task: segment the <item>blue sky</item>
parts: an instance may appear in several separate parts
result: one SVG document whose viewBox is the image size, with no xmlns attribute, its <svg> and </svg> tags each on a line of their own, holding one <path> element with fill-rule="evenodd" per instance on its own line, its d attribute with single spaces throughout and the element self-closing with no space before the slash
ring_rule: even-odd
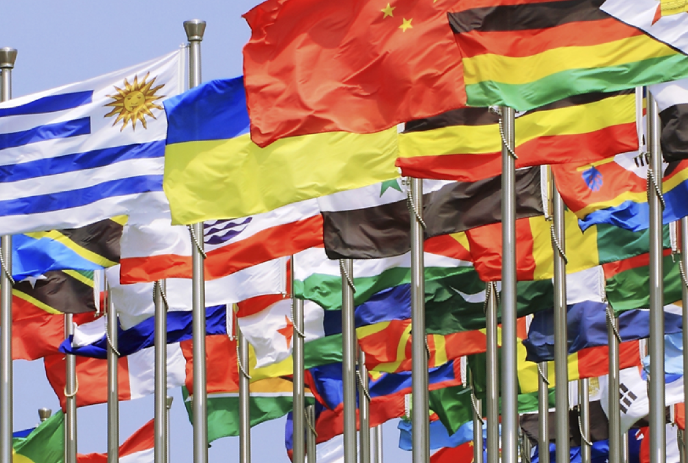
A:
<svg viewBox="0 0 688 463">
<path fill-rule="evenodd" d="M 97 76 L 166 54 L 187 41 L 182 26 L 184 20 L 197 18 L 206 20 L 208 24 L 202 47 L 202 76 L 204 81 L 242 75 L 242 46 L 249 39 L 250 31 L 241 15 L 259 2 L 255 0 L 157 0 L 106 2 L 102 0 L 72 0 L 61 2 L 50 0 L 23 0 L 3 3 L 0 15 L 0 47 L 10 46 L 19 50 L 13 77 L 13 97 L 20 96 Z M 14 426 L 17 430 L 34 426 L 38 421 L 37 409 L 41 407 L 59 408 L 58 400 L 46 380 L 42 361 L 15 361 L 14 366 Z M 104 452 L 106 448 L 106 406 L 100 405 L 78 409 L 78 446 L 81 453 Z M 253 462 L 288 462 L 283 442 L 284 422 L 283 418 L 253 428 L 252 439 Z M 175 390 L 171 419 L 171 462 L 192 462 L 191 426 L 188 421 L 179 390 Z M 122 441 L 153 417 L 153 401 L 151 397 L 120 403 L 121 426 L 120 433 Z M 410 453 L 397 449 L 398 435 L 395 421 L 384 426 L 384 459 L 400 463 L 411 461 Z M 225 438 L 214 442 L 209 452 L 210 462 L 236 461 L 238 457 L 238 438 Z"/>
</svg>

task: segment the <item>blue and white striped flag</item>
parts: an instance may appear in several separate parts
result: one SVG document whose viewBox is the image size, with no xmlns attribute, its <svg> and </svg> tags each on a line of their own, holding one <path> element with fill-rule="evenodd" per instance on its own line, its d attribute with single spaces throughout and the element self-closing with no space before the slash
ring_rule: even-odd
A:
<svg viewBox="0 0 688 463">
<path fill-rule="evenodd" d="M 0 104 L 0 235 L 46 230 L 78 227 L 118 215 L 130 215 L 129 223 L 147 223 L 156 218 L 169 217 L 169 205 L 162 189 L 167 122 L 162 101 L 180 92 L 180 63 L 182 50 L 166 56 L 86 81 L 19 98 Z"/>
</svg>

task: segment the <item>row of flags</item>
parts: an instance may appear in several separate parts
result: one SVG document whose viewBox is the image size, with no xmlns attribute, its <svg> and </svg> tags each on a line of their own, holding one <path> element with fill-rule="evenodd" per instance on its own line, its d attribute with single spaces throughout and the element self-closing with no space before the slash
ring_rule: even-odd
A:
<svg viewBox="0 0 688 463">
<path fill-rule="evenodd" d="M 45 360 L 46 376 L 65 407 L 65 354 L 77 354 L 78 407 L 105 402 L 108 340 L 102 314 L 106 297 L 118 311 L 119 400 L 131 400 L 153 393 L 153 282 L 166 279 L 168 387 L 182 387 L 189 416 L 194 392 L 191 328 L 191 256 L 195 238 L 204 243 L 209 441 L 239 433 L 237 329 L 248 339 L 252 426 L 291 413 L 294 327 L 291 297 L 304 299 L 306 402 L 315 406 L 317 441 L 323 446 L 343 432 L 341 270 L 336 259 L 352 259 L 357 339 L 369 371 L 370 426 L 408 415 L 411 386 L 411 280 L 409 186 L 402 176 L 423 178 L 424 266 L 430 418 L 438 440 L 431 461 L 468 461 L 473 401 L 487 391 L 485 311 L 488 281 L 501 293 L 502 251 L 501 182 L 502 119 L 488 106 L 503 105 L 516 109 L 516 225 L 519 409 L 526 432 L 537 408 L 537 362 L 552 361 L 553 253 L 546 163 L 566 204 L 567 300 L 569 319 L 569 380 L 596 379 L 600 395 L 610 395 L 603 376 L 610 372 L 604 319 L 607 305 L 620 319 L 624 433 L 647 415 L 647 359 L 642 347 L 648 332 L 649 283 L 648 164 L 644 126 L 646 93 L 633 87 L 647 85 L 660 106 L 664 155 L 664 289 L 667 353 L 666 406 L 675 406 L 684 398 L 679 309 L 682 289 L 674 222 L 688 214 L 684 199 L 688 177 L 684 129 L 688 89 L 687 21 L 660 2 L 593 0 L 521 3 L 443 0 L 404 2 L 268 0 L 244 15 L 254 33 L 244 50 L 245 76 L 208 82 L 182 94 L 181 51 L 108 75 L 0 104 L 0 234 L 13 236 L 13 358 Z M 19 455 L 43 434 L 49 448 L 60 435 L 59 413 L 14 446 Z M 74 314 L 75 334 L 64 340 L 62 312 Z M 202 237 L 190 236 L 186 225 L 204 221 Z M 288 453 L 293 447 L 291 415 L 284 434 Z M 550 397 L 558 385 L 549 364 Z M 601 437 L 592 448 L 605 455 Z"/>
</svg>

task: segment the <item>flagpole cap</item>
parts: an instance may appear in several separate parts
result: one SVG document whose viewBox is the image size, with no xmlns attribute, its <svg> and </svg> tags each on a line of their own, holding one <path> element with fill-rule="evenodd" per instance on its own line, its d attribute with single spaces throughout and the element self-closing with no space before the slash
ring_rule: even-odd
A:
<svg viewBox="0 0 688 463">
<path fill-rule="evenodd" d="M 166 401 L 166 406 L 168 410 L 171 409 L 172 403 L 174 398 L 171 396 L 167 396 Z"/>
<path fill-rule="evenodd" d="M 52 410 L 48 408 L 40 408 L 38 411 L 39 417 L 41 422 L 43 422 L 47 420 L 51 416 L 52 412 Z"/>
<path fill-rule="evenodd" d="M 14 68 L 15 63 L 17 55 L 17 50 L 9 47 L 0 48 L 0 69 L 10 69 Z"/>
<path fill-rule="evenodd" d="M 196 19 L 184 21 L 183 25 L 189 42 L 197 41 L 199 42 L 203 40 L 203 38 L 206 26 L 206 22 L 202 20 Z"/>
</svg>

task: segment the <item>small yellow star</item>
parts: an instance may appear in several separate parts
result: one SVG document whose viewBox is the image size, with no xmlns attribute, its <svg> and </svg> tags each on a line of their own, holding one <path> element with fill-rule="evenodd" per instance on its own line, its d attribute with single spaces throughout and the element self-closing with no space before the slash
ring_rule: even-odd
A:
<svg viewBox="0 0 688 463">
<path fill-rule="evenodd" d="M 387 17 L 393 17 L 393 10 L 397 7 L 391 7 L 389 2 L 386 7 L 381 10 L 384 14 L 383 19 Z"/>
<path fill-rule="evenodd" d="M 413 26 L 411 25 L 412 19 L 412 18 L 408 20 L 404 18 L 403 19 L 403 24 L 398 28 L 402 29 L 402 32 L 404 32 L 408 29 L 412 28 Z"/>
</svg>

